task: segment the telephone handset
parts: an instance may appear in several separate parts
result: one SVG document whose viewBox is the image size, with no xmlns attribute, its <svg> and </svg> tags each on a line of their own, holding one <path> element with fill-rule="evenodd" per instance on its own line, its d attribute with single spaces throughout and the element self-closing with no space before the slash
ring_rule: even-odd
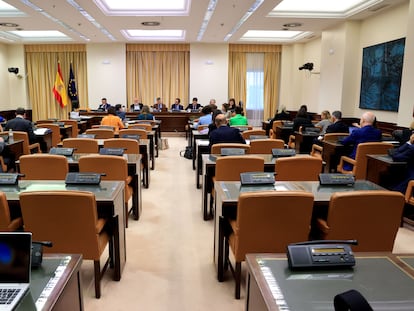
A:
<svg viewBox="0 0 414 311">
<path fill-rule="evenodd" d="M 332 268 L 336 269 L 347 268 L 352 268 L 355 264 L 355 258 L 350 245 L 356 245 L 359 243 L 355 240 L 349 240 L 345 241 L 339 240 L 317 240 L 315 241 L 310 241 L 301 243 L 297 243 L 288 245 L 287 250 L 288 265 L 291 270 L 300 269 L 323 269 Z"/>
</svg>

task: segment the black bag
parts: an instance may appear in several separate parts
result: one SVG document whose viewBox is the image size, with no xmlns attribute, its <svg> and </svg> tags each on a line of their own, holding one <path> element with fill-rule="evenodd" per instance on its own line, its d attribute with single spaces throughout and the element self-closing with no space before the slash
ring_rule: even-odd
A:
<svg viewBox="0 0 414 311">
<path fill-rule="evenodd" d="M 193 150 L 191 146 L 186 146 L 186 149 L 180 152 L 180 156 L 181 156 L 187 159 L 191 159 L 192 161 L 193 157 Z"/>
</svg>

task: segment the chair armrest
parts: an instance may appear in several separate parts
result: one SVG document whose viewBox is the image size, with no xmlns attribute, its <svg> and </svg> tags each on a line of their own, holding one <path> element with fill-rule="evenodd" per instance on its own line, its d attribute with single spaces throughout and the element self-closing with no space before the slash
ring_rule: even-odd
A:
<svg viewBox="0 0 414 311">
<path fill-rule="evenodd" d="M 346 173 L 352 173 L 352 171 L 347 171 L 343 170 L 343 167 L 345 163 L 348 163 L 354 166 L 355 166 L 356 162 L 355 160 L 347 156 L 341 156 L 340 161 L 337 167 L 337 171 L 339 172 Z"/>
<path fill-rule="evenodd" d="M 238 233 L 237 221 L 235 220 L 229 220 L 229 223 L 232 229 L 234 234 L 237 235 Z"/>
<path fill-rule="evenodd" d="M 132 176 L 128 176 L 126 180 L 126 184 L 129 185 L 132 181 Z"/>
<path fill-rule="evenodd" d="M 270 128 L 269 133 L 269 138 L 276 138 L 276 136 L 272 128 L 271 130 Z"/>
<path fill-rule="evenodd" d="M 5 164 L 4 160 L 2 156 L 0 156 L 0 165 L 2 169 L 3 172 L 7 172 L 7 166 Z"/>
<path fill-rule="evenodd" d="M 98 218 L 96 224 L 96 232 L 97 234 L 101 233 L 106 224 L 107 220 L 103 218 Z"/>
<path fill-rule="evenodd" d="M 23 224 L 22 219 L 20 216 L 19 218 L 13 219 L 8 226 L 8 230 L 13 231 L 15 231 L 21 228 L 22 228 Z"/>
<path fill-rule="evenodd" d="M 30 153 L 33 153 L 32 150 L 36 150 L 37 153 L 41 153 L 42 152 L 40 146 L 40 144 L 38 143 L 34 143 L 29 145 L 29 149 Z"/>
<path fill-rule="evenodd" d="M 413 205 L 414 205 L 413 191 L 414 189 L 414 180 L 412 180 L 408 183 L 405 195 L 405 199 L 406 203 Z"/>
<path fill-rule="evenodd" d="M 316 224 L 319 230 L 325 235 L 329 232 L 330 229 L 326 221 L 326 220 L 318 218 L 317 220 L 316 218 Z"/>
</svg>

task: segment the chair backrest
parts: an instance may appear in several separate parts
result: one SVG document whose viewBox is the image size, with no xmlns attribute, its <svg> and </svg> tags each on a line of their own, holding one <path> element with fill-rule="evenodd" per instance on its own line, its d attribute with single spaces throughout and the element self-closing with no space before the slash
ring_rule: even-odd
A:
<svg viewBox="0 0 414 311">
<path fill-rule="evenodd" d="M 101 139 L 114 138 L 114 130 L 112 130 L 108 128 L 90 128 L 92 129 L 88 129 L 84 132 L 87 134 L 94 134 L 96 139 Z"/>
<path fill-rule="evenodd" d="M 71 137 L 74 138 L 76 138 L 79 132 L 78 123 L 76 120 L 66 119 L 62 119 L 64 120 L 59 120 L 59 122 L 63 122 L 66 125 L 71 125 L 72 127 Z"/>
<path fill-rule="evenodd" d="M 147 131 L 152 131 L 152 125 L 147 123 L 134 123 L 136 124 L 132 124 L 127 127 L 130 129 L 143 129 Z"/>
<path fill-rule="evenodd" d="M 3 192 L 0 192 L 0 231 L 9 231 L 9 225 L 11 220 L 10 216 L 10 212 L 9 207 L 6 196 Z"/>
<path fill-rule="evenodd" d="M 215 179 L 218 181 L 240 181 L 240 173 L 245 172 L 264 172 L 264 159 L 260 157 L 254 156 L 227 156 L 225 157 L 221 157 L 216 159 Z"/>
<path fill-rule="evenodd" d="M 247 130 L 242 132 L 242 137 L 245 139 L 250 139 L 250 136 L 253 135 L 266 135 L 266 131 L 261 129 L 259 130 L 255 130 L 251 129 L 253 130 Z"/>
<path fill-rule="evenodd" d="M 147 139 L 147 134 L 146 130 L 136 128 L 134 129 L 127 128 L 129 129 L 123 129 L 119 130 L 119 136 L 121 139 L 123 135 L 139 135 L 140 137 L 140 139 Z"/>
<path fill-rule="evenodd" d="M 102 180 L 112 180 L 127 181 L 128 176 L 127 160 L 123 157 L 119 156 L 105 155 L 90 155 L 86 156 L 79 157 L 79 171 L 84 172 L 105 173 L 105 176 L 102 176 Z"/>
<path fill-rule="evenodd" d="M 322 159 L 323 151 L 323 147 L 317 144 L 313 144 L 312 147 L 310 154 L 311 156 L 316 157 Z"/>
<path fill-rule="evenodd" d="M 63 147 L 68 148 L 75 148 L 74 153 L 97 153 L 99 152 L 99 148 L 98 141 L 94 139 L 88 138 L 67 138 L 62 141 L 63 145 Z"/>
<path fill-rule="evenodd" d="M 54 247 L 48 248 L 44 248 L 44 252 L 55 253 L 81 253 L 85 259 L 90 259 L 97 260 L 100 256 L 100 246 L 98 243 L 97 220 L 98 220 L 96 203 L 94 194 L 90 192 L 78 191 L 36 191 L 32 192 L 22 192 L 20 195 L 20 203 L 25 229 L 33 233 L 33 240 L 38 241 L 51 241 Z"/>
<path fill-rule="evenodd" d="M 367 163 L 367 159 L 366 154 L 387 154 L 388 150 L 393 148 L 393 145 L 391 143 L 375 142 L 368 142 L 366 143 L 362 143 L 358 144 L 355 159 L 356 163 L 353 168 L 353 173 L 356 179 L 366 179 Z"/>
<path fill-rule="evenodd" d="M 276 129 L 278 126 L 282 126 L 283 125 L 283 121 L 279 120 L 275 120 L 273 123 L 272 127 L 269 131 L 269 137 L 275 139 L 277 139 L 277 134 Z"/>
<path fill-rule="evenodd" d="M 326 133 L 323 138 L 324 142 L 325 141 L 335 142 L 344 137 L 349 136 L 349 133 Z"/>
<path fill-rule="evenodd" d="M 211 147 L 211 154 L 221 154 L 221 149 L 224 148 L 240 148 L 245 150 L 245 153 L 249 153 L 250 149 L 250 146 L 245 144 L 235 143 L 220 143 L 218 144 L 213 144 Z"/>
<path fill-rule="evenodd" d="M 49 128 L 52 132 L 52 147 L 57 147 L 60 142 L 61 142 L 60 133 L 60 129 L 59 125 L 51 123 L 41 123 L 43 124 L 39 124 L 38 127 L 43 128 Z"/>
<path fill-rule="evenodd" d="M 235 238 L 235 254 L 236 261 L 243 261 L 246 253 L 262 253 L 266 252 L 285 253 L 287 245 L 291 243 L 298 242 L 307 241 L 309 233 L 314 199 L 313 194 L 307 192 L 291 191 L 275 192 L 277 191 L 268 191 L 266 192 L 252 192 L 240 194 L 238 202 L 236 223 L 237 231 Z"/>
<path fill-rule="evenodd" d="M 319 173 L 323 172 L 322 171 L 322 159 L 316 157 L 306 156 L 297 156 L 282 158 L 278 158 L 275 165 L 275 170 L 276 174 L 275 179 L 278 181 L 318 181 Z"/>
<path fill-rule="evenodd" d="M 404 196 L 399 192 L 383 190 L 376 190 L 372 191 L 361 191 L 339 192 L 335 193 L 331 196 L 328 213 L 327 224 L 329 228 L 324 239 L 354 239 L 358 240 L 358 246 L 352 246 L 354 251 L 392 251 L 396 235 L 401 222 L 403 208 L 404 206 Z"/>
<path fill-rule="evenodd" d="M 50 119 L 43 119 L 41 120 L 37 120 L 36 123 L 38 125 L 47 123 L 51 123 L 55 122 L 54 120 Z"/>
<path fill-rule="evenodd" d="M 28 134 L 27 132 L 19 131 L 13 131 L 13 136 L 15 140 L 23 140 L 23 154 L 27 155 L 30 154 L 31 154 L 29 147 L 29 139 Z"/>
<path fill-rule="evenodd" d="M 45 154 L 33 154 L 29 155 L 23 155 L 19 158 L 20 164 L 20 172 L 24 175 L 23 179 L 30 180 L 64 180 L 68 172 L 68 162 L 65 156 L 61 155 Z"/>
<path fill-rule="evenodd" d="M 258 140 L 254 140 L 250 141 L 250 149 L 249 153 L 252 154 L 271 154 L 273 148 L 283 149 L 284 147 L 284 141 L 281 139 L 256 139 Z"/>
<path fill-rule="evenodd" d="M 138 141 L 134 139 L 120 138 L 115 138 L 111 139 L 106 139 L 104 142 L 104 148 L 124 148 L 124 153 L 127 154 L 139 154 L 139 145 Z"/>
</svg>

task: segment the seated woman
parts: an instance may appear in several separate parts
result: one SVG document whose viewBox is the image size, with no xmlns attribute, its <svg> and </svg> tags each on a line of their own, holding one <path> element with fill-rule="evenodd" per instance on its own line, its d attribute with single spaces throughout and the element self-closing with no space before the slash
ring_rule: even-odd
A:
<svg viewBox="0 0 414 311">
<path fill-rule="evenodd" d="M 321 114 L 321 119 L 316 125 L 315 123 L 315 127 L 317 127 L 321 128 L 321 130 L 320 134 L 322 135 L 326 133 L 326 130 L 328 126 L 332 124 L 330 112 L 328 110 L 324 110 Z"/>
<path fill-rule="evenodd" d="M 144 105 L 141 112 L 138 116 L 137 119 L 140 120 L 154 120 L 154 115 L 150 113 L 150 110 L 148 105 Z"/>
<path fill-rule="evenodd" d="M 293 121 L 293 131 L 299 131 L 299 129 L 300 127 L 313 126 L 313 125 L 309 116 L 307 112 L 307 107 L 304 105 L 303 104 L 297 113 L 296 116 Z"/>
<path fill-rule="evenodd" d="M 119 131 L 119 129 L 123 129 L 125 127 L 120 117 L 118 117 L 116 111 L 115 107 L 112 106 L 108 108 L 108 115 L 102 118 L 101 123 L 101 125 L 114 127 L 115 131 Z"/>
</svg>

